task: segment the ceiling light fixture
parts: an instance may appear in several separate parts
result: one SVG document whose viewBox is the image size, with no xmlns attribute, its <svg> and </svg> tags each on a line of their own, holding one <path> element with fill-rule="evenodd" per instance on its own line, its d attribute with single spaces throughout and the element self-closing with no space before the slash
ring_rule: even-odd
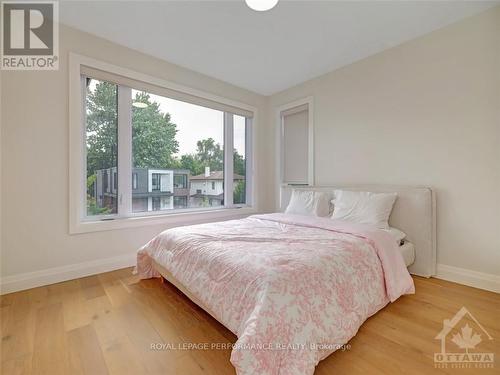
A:
<svg viewBox="0 0 500 375">
<path fill-rule="evenodd" d="M 246 4 L 252 9 L 256 11 L 267 11 L 275 7 L 278 2 L 278 0 L 245 0 Z"/>
<path fill-rule="evenodd" d="M 148 106 L 148 104 L 143 102 L 133 102 L 132 105 L 133 106 L 137 108 L 147 108 Z"/>
</svg>

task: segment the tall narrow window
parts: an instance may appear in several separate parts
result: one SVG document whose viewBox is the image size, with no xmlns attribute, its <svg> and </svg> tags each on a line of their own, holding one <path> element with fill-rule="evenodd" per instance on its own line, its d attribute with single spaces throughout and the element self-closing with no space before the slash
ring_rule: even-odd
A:
<svg viewBox="0 0 500 375">
<path fill-rule="evenodd" d="M 152 176 L 152 191 L 160 191 L 160 183 L 161 175 L 158 173 L 153 173 Z"/>
<path fill-rule="evenodd" d="M 136 172 L 134 172 L 132 176 L 132 188 L 133 190 L 137 190 L 138 188 L 138 173 Z"/>
<path fill-rule="evenodd" d="M 107 82 L 88 78 L 84 80 L 86 85 L 85 110 L 86 138 L 86 185 L 87 189 L 86 204 L 88 216 L 104 215 L 117 213 L 117 197 L 118 191 L 117 186 L 118 176 L 117 172 L 118 150 L 118 122 L 117 85 Z"/>
</svg>

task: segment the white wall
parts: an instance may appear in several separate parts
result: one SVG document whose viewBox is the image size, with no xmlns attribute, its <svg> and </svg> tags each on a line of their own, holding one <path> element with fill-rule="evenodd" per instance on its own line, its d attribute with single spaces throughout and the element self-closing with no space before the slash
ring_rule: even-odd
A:
<svg viewBox="0 0 500 375">
<path fill-rule="evenodd" d="M 272 96 L 271 103 L 272 108 L 309 95 L 314 96 L 315 144 L 315 181 L 317 185 L 369 183 L 429 185 L 437 191 L 438 263 L 496 275 L 500 274 L 500 6 L 491 10 L 442 29 Z"/>
<path fill-rule="evenodd" d="M 128 256 L 130 260 L 136 249 L 167 227 L 160 225 L 74 235 L 69 235 L 68 210 L 68 55 L 70 51 L 225 97 L 257 107 L 262 120 L 267 116 L 266 98 L 211 78 L 122 47 L 93 36 L 62 26 L 60 30 L 60 71 L 3 71 L 1 83 L 1 114 L 2 128 L 1 149 L 2 183 L 1 239 L 2 253 L 1 275 L 3 280 L 39 276 L 25 273 L 40 271 L 45 275 L 44 270 L 87 262 L 91 266 L 104 259 Z M 264 122 L 256 121 L 255 154 L 263 156 L 256 160 L 256 189 L 261 207 L 269 207 L 272 197 L 265 185 L 266 177 L 265 165 L 267 153 L 272 154 L 264 133 Z"/>
</svg>

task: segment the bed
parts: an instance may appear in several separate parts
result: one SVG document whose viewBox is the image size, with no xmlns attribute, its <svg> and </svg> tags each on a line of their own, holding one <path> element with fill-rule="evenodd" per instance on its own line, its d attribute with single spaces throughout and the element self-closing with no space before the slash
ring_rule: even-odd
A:
<svg viewBox="0 0 500 375">
<path fill-rule="evenodd" d="M 370 191 L 393 191 L 399 194 L 391 216 L 391 224 L 404 230 L 408 237 L 404 246 L 398 246 L 387 233 L 360 225 L 332 220 L 328 218 L 316 218 L 280 213 L 256 215 L 243 219 L 169 229 L 154 238 L 139 251 L 136 270 L 141 278 L 164 277 L 237 336 L 238 340 L 232 350 L 231 361 L 239 375 L 296 374 L 312 374 L 318 362 L 348 342 L 366 319 L 402 295 L 414 292 L 414 285 L 407 269 L 424 276 L 431 276 L 435 262 L 434 233 L 434 196 L 429 188 L 369 187 Z M 281 193 L 281 207 L 286 207 L 290 192 L 284 187 Z M 308 187 L 308 189 L 328 190 L 333 187 Z M 367 187 L 353 187 L 358 189 L 366 191 Z"/>
</svg>

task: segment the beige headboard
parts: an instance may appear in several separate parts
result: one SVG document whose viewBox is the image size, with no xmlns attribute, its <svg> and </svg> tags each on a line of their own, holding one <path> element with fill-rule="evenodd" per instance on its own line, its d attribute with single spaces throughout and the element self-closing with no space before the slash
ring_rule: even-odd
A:
<svg viewBox="0 0 500 375">
<path fill-rule="evenodd" d="M 435 195 L 432 189 L 427 187 L 380 185 L 338 186 L 291 186 L 283 185 L 280 190 L 280 210 L 283 211 L 287 206 L 293 189 L 300 189 L 332 192 L 333 196 L 333 189 L 341 189 L 355 191 L 384 192 L 394 192 L 399 195 L 396 201 L 389 221 L 390 225 L 403 231 L 407 234 L 407 239 L 415 245 L 416 256 L 414 264 L 409 267 L 409 271 L 413 274 L 428 277 L 436 274 L 436 224 Z"/>
</svg>

